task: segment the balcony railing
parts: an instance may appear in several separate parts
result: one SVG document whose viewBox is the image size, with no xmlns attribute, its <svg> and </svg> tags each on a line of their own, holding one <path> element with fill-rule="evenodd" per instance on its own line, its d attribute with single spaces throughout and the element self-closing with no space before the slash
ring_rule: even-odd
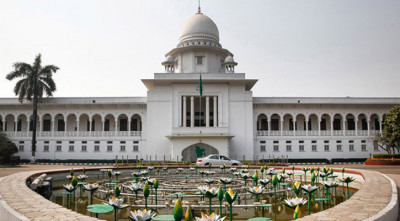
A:
<svg viewBox="0 0 400 221">
<path fill-rule="evenodd" d="M 304 130 L 298 131 L 287 130 L 281 131 L 275 131 L 277 130 L 271 131 L 263 130 L 261 131 L 257 131 L 257 136 L 373 136 L 377 133 L 381 131 L 377 130 L 370 130 L 368 135 L 368 130 L 358 130 L 357 132 L 354 130 L 350 130 L 343 132 L 343 130 L 325 130 L 317 131 L 319 130 L 302 131 Z"/>
<path fill-rule="evenodd" d="M 142 136 L 142 131 L 78 131 L 40 131 L 38 132 L 37 133 L 37 137 L 127 137 Z M 9 137 L 30 137 L 32 136 L 32 132 L 20 131 L 6 131 L 2 133 L 4 133 Z"/>
</svg>

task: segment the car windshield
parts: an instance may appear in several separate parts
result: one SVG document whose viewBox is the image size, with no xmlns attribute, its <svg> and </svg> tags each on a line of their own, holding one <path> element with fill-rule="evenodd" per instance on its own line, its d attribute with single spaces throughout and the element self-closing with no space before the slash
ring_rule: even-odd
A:
<svg viewBox="0 0 400 221">
<path fill-rule="evenodd" d="M 229 161 L 231 160 L 227 157 L 223 156 L 220 157 L 222 158 L 220 159 Z"/>
</svg>

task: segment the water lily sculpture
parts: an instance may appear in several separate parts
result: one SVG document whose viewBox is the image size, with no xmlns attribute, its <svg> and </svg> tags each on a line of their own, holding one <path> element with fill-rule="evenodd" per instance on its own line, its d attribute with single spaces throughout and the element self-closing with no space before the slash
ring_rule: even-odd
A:
<svg viewBox="0 0 400 221">
<path fill-rule="evenodd" d="M 236 167 L 232 167 L 230 168 L 231 172 L 233 172 L 237 171 L 237 168 Z"/>
<path fill-rule="evenodd" d="M 220 216 L 215 214 L 215 213 L 210 214 L 212 215 L 207 216 L 206 214 L 202 213 L 201 212 L 201 217 L 196 217 L 196 221 L 222 221 L 227 217 L 224 217 L 220 218 Z"/>
<path fill-rule="evenodd" d="M 321 171 L 319 175 L 322 179 L 322 181 L 327 180 L 327 178 L 329 175 L 329 173 L 322 172 Z"/>
<path fill-rule="evenodd" d="M 177 199 L 175 203 L 174 209 L 173 212 L 174 220 L 176 221 L 180 221 L 183 217 L 183 210 L 182 205 L 180 199 Z"/>
<path fill-rule="evenodd" d="M 109 184 L 110 183 L 111 184 L 112 183 L 111 180 L 113 173 L 111 169 L 109 169 L 107 173 L 110 180 Z"/>
<path fill-rule="evenodd" d="M 311 175 L 311 179 L 309 180 L 311 180 L 311 184 L 314 185 L 315 185 L 316 177 L 315 173 L 316 175 L 316 171 L 314 174 L 314 171 Z"/>
<path fill-rule="evenodd" d="M 144 170 L 139 173 L 144 176 L 150 173 L 148 172 L 150 171 Z"/>
<path fill-rule="evenodd" d="M 153 183 L 153 187 L 155 190 L 155 205 L 157 205 L 157 190 L 159 186 L 159 182 L 157 178 L 155 178 Z"/>
<path fill-rule="evenodd" d="M 221 215 L 222 213 L 222 201 L 224 198 L 224 192 L 221 187 L 221 185 L 218 190 L 218 192 L 217 197 L 219 201 L 220 213 Z"/>
<path fill-rule="evenodd" d="M 114 190 L 115 196 L 118 198 L 120 195 L 121 191 L 119 185 L 116 185 L 115 189 Z"/>
<path fill-rule="evenodd" d="M 304 172 L 305 176 L 304 179 L 305 177 L 304 181 L 306 182 L 307 181 L 306 176 L 308 170 L 309 172 L 309 168 L 303 167 L 302 169 Z"/>
<path fill-rule="evenodd" d="M 83 181 L 88 178 L 88 176 L 84 174 L 80 174 L 82 175 L 78 175 L 77 178 L 78 180 L 82 180 Z"/>
<path fill-rule="evenodd" d="M 225 164 L 224 164 L 220 166 L 221 172 L 225 172 L 226 166 Z"/>
<path fill-rule="evenodd" d="M 352 177 L 346 177 L 339 179 L 341 182 L 346 183 L 347 187 L 347 200 L 349 197 L 349 183 L 353 182 L 355 180 L 356 179 Z"/>
<path fill-rule="evenodd" d="M 144 185 L 145 184 L 139 183 L 132 183 L 129 185 L 123 187 L 125 187 L 132 191 L 133 192 L 135 192 L 135 200 L 137 200 L 137 195 L 139 191 L 143 189 Z"/>
<path fill-rule="evenodd" d="M 304 189 L 302 190 L 308 194 L 308 214 L 310 214 L 311 210 L 311 197 L 314 192 L 318 190 L 318 187 L 316 186 L 308 185 L 304 185 L 300 188 Z"/>
<path fill-rule="evenodd" d="M 128 207 L 128 205 L 124 204 L 122 204 L 124 200 L 122 199 L 124 198 L 118 199 L 120 198 L 111 197 L 113 198 L 109 198 L 108 204 L 112 206 L 113 206 L 114 210 L 114 219 L 117 220 L 117 209 L 123 209 Z"/>
<path fill-rule="evenodd" d="M 272 176 L 276 174 L 274 169 L 272 168 L 270 169 L 265 173 L 268 175 L 270 175 L 270 179 L 272 179 Z"/>
<path fill-rule="evenodd" d="M 256 186 L 258 183 L 258 173 L 256 169 L 255 172 L 252 177 L 254 185 L 253 183 L 253 185 Z"/>
<path fill-rule="evenodd" d="M 185 214 L 185 221 L 192 221 L 193 219 L 193 217 L 190 206 L 189 205 Z"/>
<path fill-rule="evenodd" d="M 279 181 L 278 180 L 277 175 L 274 175 L 271 180 L 271 182 L 274 188 L 274 201 L 276 205 L 276 185 L 277 185 Z"/>
<path fill-rule="evenodd" d="M 92 204 L 93 200 L 93 192 L 94 192 L 99 188 L 98 184 L 89 184 L 91 183 L 83 185 L 83 187 L 85 190 L 90 192 L 90 204 Z"/>
<path fill-rule="evenodd" d="M 228 188 L 230 189 L 226 192 L 225 193 L 224 197 L 227 203 L 229 204 L 230 208 L 230 221 L 232 221 L 232 205 L 236 199 L 238 194 L 237 192 L 235 193 L 233 193 L 232 188 Z"/>
<path fill-rule="evenodd" d="M 70 184 L 64 185 L 63 186 L 64 189 L 68 192 L 72 192 L 76 189 L 75 188 L 70 182 Z"/>
<path fill-rule="evenodd" d="M 147 199 L 150 193 L 148 182 L 147 184 L 146 182 L 143 188 L 143 193 L 145 200 L 145 209 L 147 209 Z"/>
<path fill-rule="evenodd" d="M 263 192 L 265 188 L 264 187 L 260 185 L 261 186 L 249 187 L 249 189 L 247 191 L 256 196 L 256 200 L 257 202 L 259 201 L 258 196 Z"/>
<path fill-rule="evenodd" d="M 271 180 L 268 178 L 263 178 L 265 179 L 260 179 L 259 182 L 264 188 L 268 183 L 270 183 Z"/>
<path fill-rule="evenodd" d="M 242 173 L 241 176 L 244 180 L 244 186 L 247 186 L 247 179 L 251 178 L 253 176 L 251 174 L 247 173 Z"/>
<path fill-rule="evenodd" d="M 232 179 L 230 178 L 226 178 L 222 177 L 224 178 L 220 178 L 220 183 L 224 185 L 224 189 L 226 192 L 226 185 L 231 183 L 232 181 Z"/>
<path fill-rule="evenodd" d="M 297 180 L 296 182 L 292 184 L 292 186 L 293 190 L 297 197 L 298 196 L 299 196 L 301 192 L 301 185 L 302 187 L 301 182 L 300 184 Z"/>
<path fill-rule="evenodd" d="M 326 196 L 327 194 L 329 205 L 330 203 L 330 188 L 336 188 L 339 184 L 337 182 L 333 181 L 324 181 L 321 183 L 325 186 L 326 190 Z"/>
<path fill-rule="evenodd" d="M 204 187 L 200 189 L 200 190 L 205 197 L 209 198 L 209 214 L 211 214 L 211 208 L 212 202 L 212 198 L 216 197 L 218 193 L 218 189 L 214 187 Z"/>
<path fill-rule="evenodd" d="M 236 177 L 238 177 L 242 174 L 239 172 L 235 172 L 232 174 Z"/>
<path fill-rule="evenodd" d="M 214 184 L 214 179 L 204 179 L 204 182 L 208 184 L 210 186 L 213 182 Z"/>
<path fill-rule="evenodd" d="M 145 210 L 147 209 L 143 210 L 144 211 L 138 210 L 130 211 L 132 216 L 127 216 L 131 219 L 129 220 L 140 221 L 147 221 L 152 220 L 150 219 L 156 215 L 156 214 L 150 210 Z"/>
<path fill-rule="evenodd" d="M 300 207 L 307 203 L 307 200 L 306 199 L 295 197 L 297 198 L 289 198 L 284 200 L 283 204 L 288 207 L 292 209 L 294 209 L 299 205 Z"/>
</svg>

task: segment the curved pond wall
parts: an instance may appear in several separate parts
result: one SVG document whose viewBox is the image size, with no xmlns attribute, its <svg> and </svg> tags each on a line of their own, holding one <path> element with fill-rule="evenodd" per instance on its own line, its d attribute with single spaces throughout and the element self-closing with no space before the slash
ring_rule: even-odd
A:
<svg viewBox="0 0 400 221">
<path fill-rule="evenodd" d="M 354 182 L 354 187 L 359 189 L 350 199 L 332 208 L 305 217 L 298 220 L 386 220 L 397 220 L 398 214 L 398 207 L 397 188 L 394 182 L 388 177 L 375 171 L 357 170 L 348 170 L 350 176 L 359 177 L 358 182 Z M 82 215 L 67 209 L 50 201 L 38 194 L 30 190 L 26 185 L 26 178 L 33 176 L 37 176 L 43 173 L 49 174 L 62 172 L 66 174 L 70 170 L 50 170 L 46 171 L 34 171 L 17 173 L 0 179 L 0 217 L 5 220 L 16 221 L 39 220 L 98 220 L 98 219 Z M 98 170 L 101 168 L 96 168 L 92 170 Z"/>
</svg>

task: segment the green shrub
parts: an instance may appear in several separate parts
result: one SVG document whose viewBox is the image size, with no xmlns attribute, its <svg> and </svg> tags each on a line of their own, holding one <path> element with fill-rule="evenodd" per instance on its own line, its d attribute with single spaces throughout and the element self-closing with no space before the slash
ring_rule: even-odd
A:
<svg viewBox="0 0 400 221">
<path fill-rule="evenodd" d="M 400 158 L 400 154 L 375 154 L 374 153 L 373 158 Z"/>
</svg>

